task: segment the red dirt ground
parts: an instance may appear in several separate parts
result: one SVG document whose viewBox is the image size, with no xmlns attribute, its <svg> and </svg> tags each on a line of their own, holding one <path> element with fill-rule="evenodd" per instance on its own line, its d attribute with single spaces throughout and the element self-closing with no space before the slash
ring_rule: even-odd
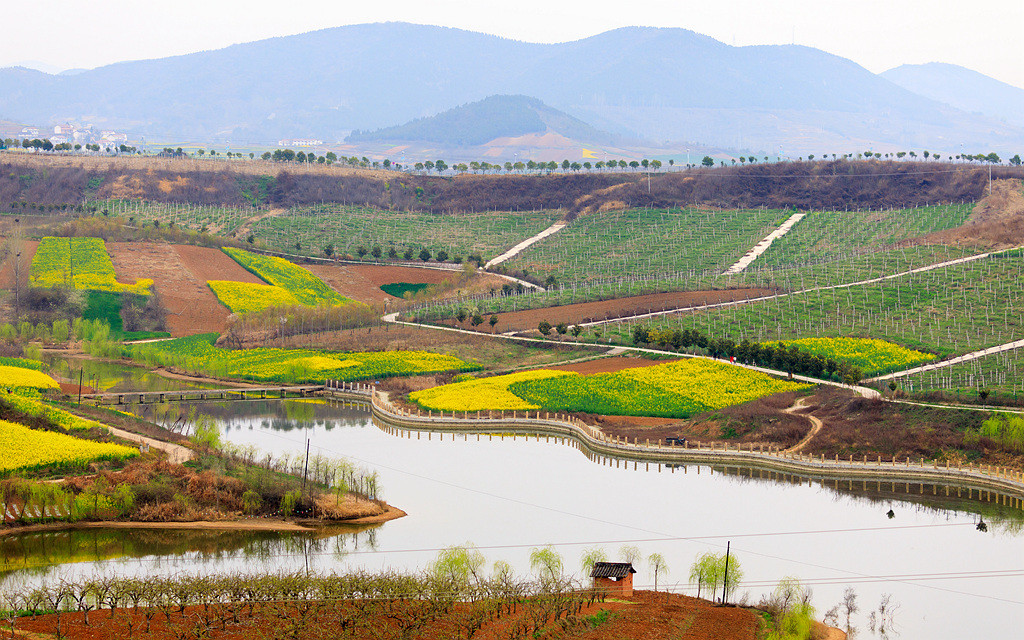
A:
<svg viewBox="0 0 1024 640">
<path fill-rule="evenodd" d="M 190 246 L 132 242 L 126 243 L 106 243 L 119 279 L 149 278 L 154 281 L 154 286 L 167 310 L 167 324 L 173 337 L 209 332 L 224 332 L 230 311 L 220 303 L 206 284 L 207 279 L 231 280 L 260 283 L 258 279 L 217 249 Z"/>
<path fill-rule="evenodd" d="M 21 286 L 25 288 L 28 284 L 31 264 L 38 246 L 39 242 L 26 240 L 23 245 L 22 250 Z M 13 289 L 14 285 L 14 261 L 13 256 L 5 260 L 0 266 L 0 289 Z"/>
<path fill-rule="evenodd" d="M 754 640 L 757 636 L 759 614 L 753 610 L 735 607 L 719 607 L 705 600 L 672 594 L 638 591 L 627 601 L 610 601 L 585 607 L 581 615 L 588 616 L 605 609 L 612 613 L 604 624 L 569 631 L 556 637 L 586 640 L 620 640 L 624 638 L 635 640 Z M 151 632 L 145 633 L 146 622 L 141 613 L 135 615 L 134 634 L 156 640 L 170 640 L 186 629 L 208 633 L 202 636 L 214 640 L 272 637 L 286 637 L 273 634 L 272 627 L 281 626 L 281 621 L 274 616 L 262 619 L 251 619 L 235 624 L 229 621 L 225 628 L 216 623 L 211 629 L 192 626 L 200 620 L 201 607 L 189 607 L 187 621 L 174 611 L 171 626 L 163 614 L 158 612 L 153 618 Z M 129 637 L 127 623 L 129 608 L 121 608 L 112 620 L 108 609 L 90 612 L 90 626 L 84 626 L 81 613 L 64 614 L 61 621 L 62 633 L 70 640 L 111 640 Z M 35 619 L 25 618 L 17 620 L 17 629 L 22 637 L 50 637 L 56 630 L 56 615 L 46 615 Z M 503 618 L 486 624 L 474 637 L 490 639 L 510 637 L 509 618 Z M 432 623 L 421 631 L 419 637 L 425 640 L 451 636 L 453 630 L 449 625 Z M 317 634 L 315 625 L 309 625 L 295 637 L 328 637 Z M 2 625 L 5 635 L 10 631 L 6 623 Z"/>
<path fill-rule="evenodd" d="M 539 309 L 498 314 L 499 322 L 498 327 L 501 332 L 535 330 L 540 322 L 546 320 L 553 325 L 563 322 L 571 324 L 617 318 L 635 314 L 759 297 L 774 293 L 766 289 L 733 289 L 725 290 L 686 292 L 675 292 L 652 294 Z M 455 319 L 448 324 L 455 325 Z"/>
<path fill-rule="evenodd" d="M 380 286 L 397 282 L 437 284 L 447 280 L 454 280 L 461 275 L 461 271 L 455 271 L 397 266 L 330 264 L 302 265 L 315 275 L 321 278 L 342 295 L 367 304 L 383 304 L 387 302 L 395 303 L 398 299 L 380 290 Z M 494 288 L 500 288 L 503 281 L 495 276 L 484 276 L 492 280 Z"/>
<path fill-rule="evenodd" d="M 245 269 L 222 251 L 218 249 L 186 245 L 175 245 L 174 248 L 181 260 L 188 268 L 196 279 L 204 283 L 208 280 L 224 280 L 257 284 L 267 284 Z"/>
</svg>

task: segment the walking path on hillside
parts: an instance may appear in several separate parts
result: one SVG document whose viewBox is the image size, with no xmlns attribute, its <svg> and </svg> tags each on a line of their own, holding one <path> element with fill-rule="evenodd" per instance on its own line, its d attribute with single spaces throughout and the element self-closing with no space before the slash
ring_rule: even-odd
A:
<svg viewBox="0 0 1024 640">
<path fill-rule="evenodd" d="M 569 224 L 566 222 L 556 222 L 555 224 L 534 236 L 523 241 L 504 253 L 489 261 L 484 266 L 484 270 L 510 259 L 533 244 L 565 228 Z"/>
<path fill-rule="evenodd" d="M 820 432 L 824 425 L 822 421 L 816 417 L 808 414 L 795 414 L 807 418 L 811 423 L 812 427 L 805 437 L 800 440 L 797 444 L 788 449 L 784 450 L 787 453 L 798 453 L 803 450 L 808 443 Z M 793 414 L 800 409 L 805 407 L 805 400 L 807 399 L 802 397 L 797 399 L 794 405 L 784 410 L 785 413 Z"/>
<path fill-rule="evenodd" d="M 168 461 L 173 464 L 181 464 L 193 458 L 193 454 L 192 450 L 180 445 L 154 439 L 106 425 L 103 426 L 113 435 L 122 439 L 145 444 L 153 448 L 165 451 L 168 456 Z"/>
<path fill-rule="evenodd" d="M 774 231 L 763 239 L 752 249 L 733 265 L 726 270 L 722 275 L 730 275 L 737 274 L 743 271 L 770 247 L 775 240 L 785 235 L 790 231 L 793 226 L 807 215 L 806 213 L 798 213 L 793 215 L 785 221 Z"/>
<path fill-rule="evenodd" d="M 951 366 L 981 358 L 993 354 L 1013 350 L 1024 347 L 1024 340 L 1018 340 L 1012 342 L 988 348 L 946 360 L 867 379 L 863 382 L 871 383 L 930 371 Z"/>
</svg>

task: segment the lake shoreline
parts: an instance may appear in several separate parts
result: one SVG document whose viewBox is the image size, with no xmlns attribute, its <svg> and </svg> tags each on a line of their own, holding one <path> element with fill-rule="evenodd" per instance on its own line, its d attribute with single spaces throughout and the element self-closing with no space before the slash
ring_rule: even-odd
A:
<svg viewBox="0 0 1024 640">
<path fill-rule="evenodd" d="M 30 533 L 103 528 L 130 529 L 178 529 L 201 530 L 293 532 L 313 532 L 326 526 L 356 524 L 379 524 L 407 516 L 407 512 L 387 504 L 383 513 L 344 520 L 331 520 L 309 519 L 289 520 L 249 518 L 231 520 L 173 521 L 164 522 L 120 521 L 56 522 L 19 526 L 6 526 L 0 529 L 0 537 Z"/>
</svg>

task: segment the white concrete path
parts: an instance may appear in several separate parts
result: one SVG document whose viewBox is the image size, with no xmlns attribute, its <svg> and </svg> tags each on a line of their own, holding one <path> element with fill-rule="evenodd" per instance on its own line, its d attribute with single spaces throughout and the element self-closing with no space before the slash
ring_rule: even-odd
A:
<svg viewBox="0 0 1024 640">
<path fill-rule="evenodd" d="M 704 356 L 642 347 L 616 346 L 603 356 L 618 355 L 628 352 L 644 353 L 681 358 L 696 358 L 710 360 L 723 364 L 744 368 L 776 376 L 810 384 L 820 384 L 849 389 L 866 398 L 879 398 L 880 394 L 877 390 L 860 386 L 856 386 L 789 373 L 752 365 Z M 533 344 L 544 343 L 555 345 L 564 345 L 586 347 L 601 347 L 597 344 L 570 340 L 565 341 L 520 337 L 504 334 L 490 334 L 460 328 L 416 323 L 398 320 L 398 312 L 383 315 L 381 320 L 390 323 L 433 330 L 451 332 Z"/>
<path fill-rule="evenodd" d="M 793 215 L 785 221 L 774 231 L 763 239 L 737 262 L 726 270 L 722 275 L 727 275 L 738 274 L 747 268 L 753 261 L 767 250 L 775 240 L 783 236 L 790 231 L 793 226 L 807 215 L 806 213 L 798 213 Z"/>
<path fill-rule="evenodd" d="M 633 321 L 689 311 L 695 311 L 746 304 L 777 298 L 782 298 L 814 292 L 853 287 L 876 283 L 899 278 L 909 275 L 920 273 L 977 260 L 1024 248 L 1024 246 L 1019 246 L 997 251 L 974 255 L 933 264 L 885 276 L 841 284 L 808 288 L 791 292 L 719 303 L 671 309 L 580 324 L 585 327 Z"/>
<path fill-rule="evenodd" d="M 993 354 L 1013 350 L 1024 347 L 1024 340 L 1019 340 L 970 353 L 954 358 L 884 375 L 866 379 L 865 382 L 869 383 L 926 372 L 955 365 L 984 357 Z"/>
<path fill-rule="evenodd" d="M 565 222 L 558 222 L 534 236 L 523 241 L 504 253 L 489 261 L 483 267 L 487 269 L 510 259 L 531 245 L 543 239 L 556 233 L 566 227 L 569 224 Z"/>
</svg>

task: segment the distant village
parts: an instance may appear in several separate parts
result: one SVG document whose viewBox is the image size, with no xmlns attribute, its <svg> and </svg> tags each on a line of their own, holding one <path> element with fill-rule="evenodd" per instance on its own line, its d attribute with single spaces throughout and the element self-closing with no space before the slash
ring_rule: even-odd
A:
<svg viewBox="0 0 1024 640">
<path fill-rule="evenodd" d="M 90 151 L 122 152 L 127 151 L 128 134 L 112 130 L 97 130 L 92 127 L 77 127 L 71 124 L 66 123 L 56 125 L 51 129 L 28 126 L 21 127 L 10 126 L 0 130 L 0 138 L 5 148 L 35 151 L 79 151 L 83 149 Z M 132 146 L 131 151 L 136 151 Z"/>
</svg>

